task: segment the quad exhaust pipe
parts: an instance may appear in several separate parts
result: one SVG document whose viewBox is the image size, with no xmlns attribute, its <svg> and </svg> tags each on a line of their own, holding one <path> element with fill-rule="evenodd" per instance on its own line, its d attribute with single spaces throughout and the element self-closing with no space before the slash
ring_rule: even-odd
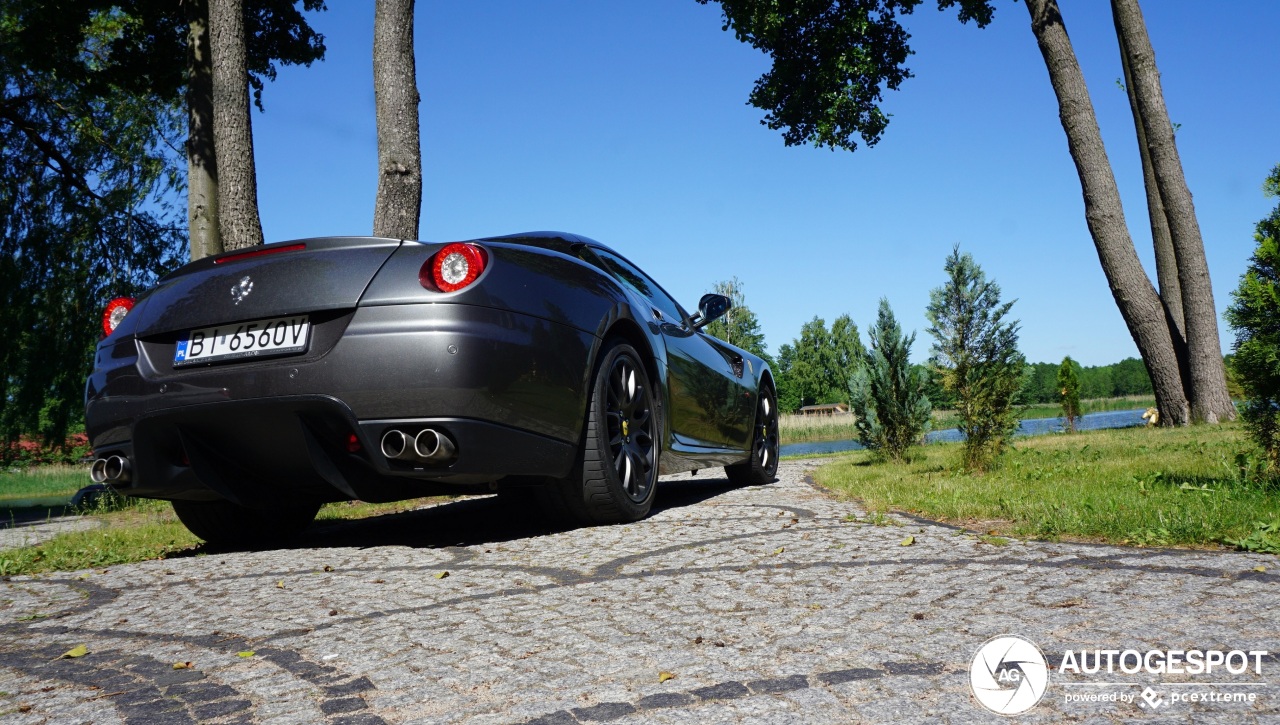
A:
<svg viewBox="0 0 1280 725">
<path fill-rule="evenodd" d="M 418 462 L 443 462 L 452 459 L 456 451 L 456 446 L 448 436 L 432 428 L 425 428 L 414 437 L 398 429 L 391 429 L 384 434 L 381 441 L 381 453 L 390 459 Z"/>
<path fill-rule="evenodd" d="M 113 455 L 108 457 L 96 459 L 93 463 L 90 470 L 90 478 L 94 483 L 121 484 L 129 482 L 131 478 L 131 461 L 126 457 L 118 455 Z"/>
</svg>

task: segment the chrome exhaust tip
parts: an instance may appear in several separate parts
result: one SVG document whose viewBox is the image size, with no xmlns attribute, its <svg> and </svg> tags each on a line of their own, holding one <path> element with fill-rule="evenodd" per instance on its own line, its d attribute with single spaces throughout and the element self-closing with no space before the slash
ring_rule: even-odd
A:
<svg viewBox="0 0 1280 725">
<path fill-rule="evenodd" d="M 420 432 L 414 440 L 414 450 L 418 458 L 425 461 L 444 461 L 452 458 L 456 450 L 454 443 L 445 435 L 431 428 L 427 428 Z"/>
<path fill-rule="evenodd" d="M 412 443 L 413 439 L 402 431 L 395 428 L 386 432 L 381 440 L 380 446 L 382 454 L 389 459 L 408 460 L 415 460 Z"/>
<path fill-rule="evenodd" d="M 92 463 L 89 474 L 92 482 L 98 484 L 104 483 L 107 479 L 106 473 L 107 459 L 103 458 L 98 458 Z"/>
<path fill-rule="evenodd" d="M 111 484 L 128 482 L 131 477 L 131 463 L 128 458 L 118 455 L 114 455 L 105 459 L 105 463 L 103 467 L 103 473 L 105 477 L 105 481 Z"/>
</svg>

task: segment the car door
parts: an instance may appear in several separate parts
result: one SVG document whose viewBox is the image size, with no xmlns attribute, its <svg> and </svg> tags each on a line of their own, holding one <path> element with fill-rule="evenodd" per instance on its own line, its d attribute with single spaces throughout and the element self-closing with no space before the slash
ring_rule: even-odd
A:
<svg viewBox="0 0 1280 725">
<path fill-rule="evenodd" d="M 683 310 L 657 283 L 624 258 L 609 250 L 593 247 L 593 251 L 606 270 L 627 288 L 636 293 L 649 308 L 649 313 L 658 324 L 667 349 L 669 400 L 667 414 L 670 427 L 678 442 L 698 448 L 743 450 L 749 445 L 755 394 L 744 381 L 742 355 L 731 347 L 693 328 Z"/>
</svg>

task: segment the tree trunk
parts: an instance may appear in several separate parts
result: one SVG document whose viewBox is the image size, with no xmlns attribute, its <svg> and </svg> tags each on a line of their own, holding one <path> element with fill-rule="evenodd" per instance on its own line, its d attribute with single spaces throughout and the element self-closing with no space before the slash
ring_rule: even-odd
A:
<svg viewBox="0 0 1280 725">
<path fill-rule="evenodd" d="M 403 239 L 417 239 L 422 195 L 422 179 L 418 107 L 420 99 L 416 83 L 416 72 L 413 42 L 414 0 L 376 0 L 375 7 L 373 66 L 378 142 L 379 179 L 375 205 L 373 232 L 375 236 Z"/>
<path fill-rule="evenodd" d="M 1130 85 L 1136 100 L 1154 175 L 1164 207 L 1176 260 L 1182 298 L 1191 382 L 1189 396 L 1193 420 L 1211 423 L 1234 419 L 1235 411 L 1226 390 L 1225 372 L 1212 289 L 1203 243 L 1190 192 L 1186 182 L 1164 100 L 1154 53 L 1137 0 L 1112 0 L 1113 13 L 1132 74 Z"/>
<path fill-rule="evenodd" d="M 213 133 L 218 172 L 218 216 L 225 248 L 231 250 L 263 244 L 263 237 L 257 202 L 256 177 L 249 104 L 243 4 L 242 0 L 209 0 L 209 29 L 212 66 L 212 81 L 214 120 Z"/>
<path fill-rule="evenodd" d="M 1148 370 L 1163 424 L 1184 425 L 1189 422 L 1189 410 L 1173 345 L 1161 300 L 1142 267 L 1127 228 L 1119 194 L 1083 76 L 1063 23 L 1056 0 L 1027 0 L 1033 31 L 1045 62 L 1059 105 L 1061 120 L 1081 183 L 1087 223 L 1114 298 Z"/>
<path fill-rule="evenodd" d="M 183 0 L 188 22 L 187 49 L 187 85 L 186 94 L 189 133 L 186 146 L 188 165 L 188 210 L 190 257 L 191 261 L 220 253 L 223 249 L 218 220 L 217 185 L 217 166 L 214 152 L 212 68 L 209 45 L 207 0 Z"/>
<path fill-rule="evenodd" d="M 1175 348 L 1181 343 L 1185 348 L 1185 325 L 1177 266 L 1167 219 L 1152 166 L 1140 113 L 1133 87 L 1132 73 L 1124 41 L 1119 32 L 1118 20 L 1116 26 L 1120 49 L 1126 95 L 1129 100 L 1136 130 L 1141 161 L 1155 256 L 1159 292 L 1164 303 L 1175 339 Z"/>
</svg>

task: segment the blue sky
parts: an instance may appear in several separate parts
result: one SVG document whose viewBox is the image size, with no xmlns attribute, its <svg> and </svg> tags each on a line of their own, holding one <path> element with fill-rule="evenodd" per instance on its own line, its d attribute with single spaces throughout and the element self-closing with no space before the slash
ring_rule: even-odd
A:
<svg viewBox="0 0 1280 725">
<path fill-rule="evenodd" d="M 1136 349 L 1112 299 L 1084 221 L 1081 194 L 1046 73 L 1022 3 L 1000 2 L 994 23 L 982 31 L 926 4 L 905 21 L 913 36 L 912 78 L 885 98 L 893 120 L 879 145 L 850 152 L 784 146 L 779 134 L 759 124 L 763 112 L 745 104 L 754 80 L 768 68 L 768 59 L 721 30 L 720 7 L 687 0 L 651 0 L 644 3 L 470 0 L 418 3 L 416 37 L 425 184 L 420 237 L 441 242 L 548 228 L 579 233 L 613 246 L 648 271 L 688 307 L 717 281 L 737 276 L 774 352 L 816 314 L 829 322 L 846 312 L 865 330 L 884 295 L 906 328 L 920 330 L 913 358 L 929 354 L 924 311 L 930 289 L 943 283 L 942 261 L 957 242 L 998 282 L 1022 325 L 1021 348 L 1030 361 L 1058 361 L 1066 354 L 1089 366 L 1136 355 Z M 1277 202 L 1259 191 L 1267 171 L 1280 161 L 1280 76 L 1273 71 L 1280 2 L 1249 0 L 1211 6 L 1190 0 L 1149 0 L 1143 5 L 1206 245 L 1218 309 L 1224 310 L 1253 249 L 1252 228 Z M 254 123 L 262 220 L 268 241 L 323 235 L 370 233 L 376 184 L 376 136 L 372 82 L 372 3 L 335 0 L 311 22 L 327 38 L 327 59 L 309 68 L 283 68 Z M 1154 275 L 1139 161 L 1127 99 L 1115 82 L 1121 74 L 1108 2 L 1063 2 L 1065 20 L 1088 81 L 1138 252 Z"/>
</svg>

